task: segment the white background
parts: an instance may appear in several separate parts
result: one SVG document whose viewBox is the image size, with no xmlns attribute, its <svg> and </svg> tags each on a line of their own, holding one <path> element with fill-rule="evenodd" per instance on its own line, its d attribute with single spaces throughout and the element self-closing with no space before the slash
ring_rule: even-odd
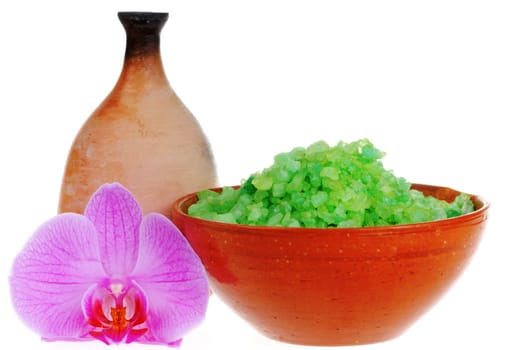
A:
<svg viewBox="0 0 519 350">
<path fill-rule="evenodd" d="M 220 184 L 235 185 L 252 173 L 270 165 L 273 154 L 322 139 L 332 144 L 341 139 L 348 142 L 365 136 L 388 154 L 384 161 L 386 167 L 413 182 L 444 185 L 486 197 L 492 204 L 487 230 L 471 265 L 451 291 L 404 335 L 390 342 L 358 347 L 364 349 L 518 349 L 519 277 L 517 186 L 518 135 L 519 97 L 519 10 L 514 1 L 285 1 L 101 1 L 31 1 L 3 1 L 0 7 L 0 187 L 0 310 L 1 348 L 60 349 L 105 349 L 103 343 L 44 343 L 20 322 L 11 307 L 7 279 L 12 259 L 38 225 L 55 214 L 62 173 L 69 146 L 82 123 L 113 87 L 122 66 L 125 36 L 116 14 L 120 10 L 149 10 L 170 12 L 170 17 L 162 33 L 162 51 L 165 68 L 173 88 L 198 119 L 211 142 L 218 167 Z M 205 323 L 184 339 L 183 349 L 307 349 L 265 339 L 212 296 Z M 139 345 L 128 345 L 132 348 L 156 348 Z"/>
</svg>

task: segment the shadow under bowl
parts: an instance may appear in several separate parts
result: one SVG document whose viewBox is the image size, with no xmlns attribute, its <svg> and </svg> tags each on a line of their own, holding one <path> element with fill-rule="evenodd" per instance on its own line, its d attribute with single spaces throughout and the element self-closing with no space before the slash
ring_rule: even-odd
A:
<svg viewBox="0 0 519 350">
<path fill-rule="evenodd" d="M 320 346 L 369 344 L 389 340 L 400 335 L 430 308 L 448 289 L 460 275 L 474 254 L 484 229 L 489 204 L 479 196 L 471 195 L 476 211 L 458 217 L 426 223 L 362 228 L 290 228 L 238 225 L 204 220 L 186 215 L 188 207 L 197 201 L 197 194 L 193 193 L 178 199 L 173 205 L 172 218 L 199 256 L 208 273 L 211 288 L 218 297 L 246 321 L 269 338 L 289 343 Z M 460 192 L 449 188 L 414 183 L 413 188 L 440 199 L 452 201 Z"/>
</svg>

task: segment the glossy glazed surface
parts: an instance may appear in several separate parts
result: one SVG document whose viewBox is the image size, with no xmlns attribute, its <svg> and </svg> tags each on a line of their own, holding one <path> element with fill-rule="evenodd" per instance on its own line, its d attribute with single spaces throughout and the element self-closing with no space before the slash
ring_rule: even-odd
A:
<svg viewBox="0 0 519 350">
<path fill-rule="evenodd" d="M 186 215 L 187 208 L 196 201 L 196 193 L 181 198 L 174 203 L 172 219 L 183 232 L 201 259 L 210 277 L 211 287 L 217 296 L 264 335 L 280 341 L 310 345 L 348 345 L 374 343 L 391 339 L 401 334 L 445 293 L 466 267 L 476 249 L 482 234 L 487 217 L 488 204 L 481 198 L 472 196 L 477 211 L 460 217 L 420 224 L 366 228 L 328 229 L 258 227 L 211 222 Z M 417 184 L 413 187 L 441 199 L 452 200 L 459 192 L 448 188 Z"/>
</svg>

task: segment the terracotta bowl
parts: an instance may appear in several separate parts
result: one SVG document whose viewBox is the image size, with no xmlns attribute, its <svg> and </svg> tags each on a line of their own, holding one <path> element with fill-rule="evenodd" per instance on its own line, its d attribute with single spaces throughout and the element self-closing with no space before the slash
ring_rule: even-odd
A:
<svg viewBox="0 0 519 350">
<path fill-rule="evenodd" d="M 476 208 L 474 212 L 459 217 L 426 223 L 366 228 L 347 228 L 325 229 L 261 227 L 221 223 L 203 220 L 186 215 L 188 207 L 197 200 L 196 194 L 189 194 L 177 200 L 173 207 L 172 218 L 200 257 L 208 273 L 212 291 L 239 315 L 266 336 L 284 342 L 309 345 L 348 345 L 373 343 L 389 340 L 401 334 L 432 306 L 447 290 L 460 275 L 469 262 L 480 240 L 487 217 L 488 203 L 480 197 L 471 196 Z M 449 188 L 415 184 L 414 188 L 441 199 L 452 200 L 459 192 Z"/>
</svg>

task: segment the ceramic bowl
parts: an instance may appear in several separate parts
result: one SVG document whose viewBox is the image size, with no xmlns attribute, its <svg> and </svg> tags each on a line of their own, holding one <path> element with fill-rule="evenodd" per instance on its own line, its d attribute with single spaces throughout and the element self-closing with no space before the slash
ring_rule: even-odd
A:
<svg viewBox="0 0 519 350">
<path fill-rule="evenodd" d="M 468 264 L 478 245 L 487 218 L 488 202 L 477 196 L 471 196 L 477 210 L 464 216 L 426 223 L 365 228 L 340 228 L 326 229 L 261 227 L 213 222 L 186 215 L 188 207 L 197 201 L 196 194 L 189 194 L 177 200 L 172 208 L 172 218 L 200 257 L 208 273 L 213 292 L 240 316 L 266 336 L 284 342 L 309 345 L 348 345 L 373 343 L 389 340 L 401 334 L 432 306 L 453 284 Z M 449 188 L 427 185 L 413 184 L 414 188 L 441 199 L 452 200 L 459 192 Z"/>
</svg>

